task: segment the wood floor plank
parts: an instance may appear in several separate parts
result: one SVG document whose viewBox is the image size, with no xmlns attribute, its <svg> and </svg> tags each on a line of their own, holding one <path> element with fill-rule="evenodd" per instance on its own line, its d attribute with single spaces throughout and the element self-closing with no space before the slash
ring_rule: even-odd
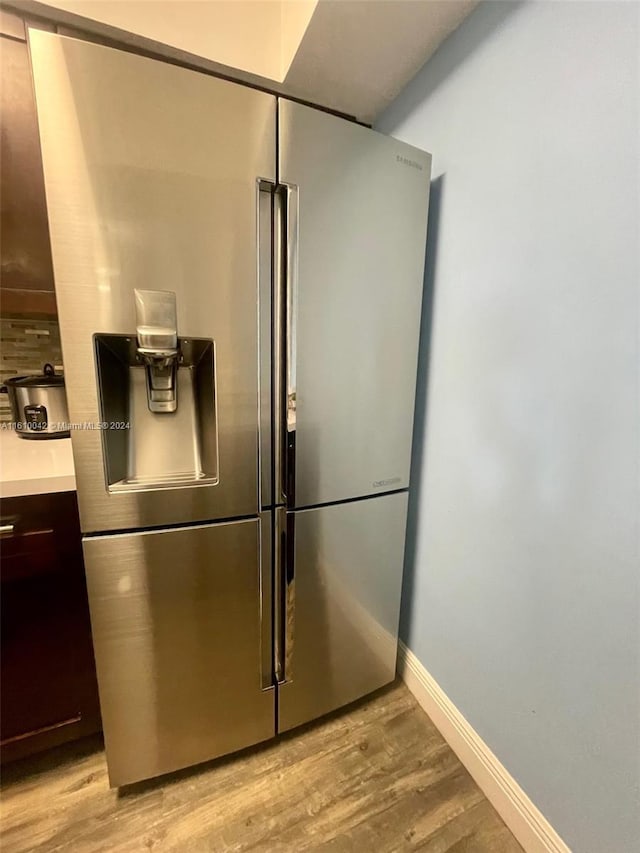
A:
<svg viewBox="0 0 640 853">
<path fill-rule="evenodd" d="M 521 848 L 403 684 L 399 682 L 364 703 L 267 744 L 224 759 L 117 791 L 109 790 L 104 753 L 98 740 L 75 744 L 8 766 L 3 774 L 0 844 L 3 853 L 72 851 L 76 853 L 155 851 L 162 853 L 304 853 L 321 850 L 330 853 L 390 853 L 421 850 L 430 853 L 517 853 Z"/>
</svg>

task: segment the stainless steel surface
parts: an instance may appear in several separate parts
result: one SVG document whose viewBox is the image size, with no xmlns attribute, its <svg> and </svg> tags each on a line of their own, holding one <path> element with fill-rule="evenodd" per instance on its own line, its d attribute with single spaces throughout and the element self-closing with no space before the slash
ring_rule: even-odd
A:
<svg viewBox="0 0 640 853">
<path fill-rule="evenodd" d="M 288 366 L 288 374 L 295 377 L 295 506 L 307 506 L 407 487 L 409 474 L 431 160 L 429 154 L 339 118 L 281 99 L 279 103 L 279 180 L 299 187 L 297 258 L 297 324 L 288 333 L 295 336 L 295 363 Z"/>
<path fill-rule="evenodd" d="M 286 637 L 286 683 L 279 686 L 279 731 L 287 730 L 357 699 L 393 680 L 395 673 L 399 611 L 408 495 L 404 492 L 291 513 L 289 517 L 295 516 L 293 554 L 295 565 L 289 568 L 289 595 Z"/>
<path fill-rule="evenodd" d="M 259 518 L 260 528 L 260 626 L 261 648 L 261 686 L 263 690 L 273 689 L 275 684 L 274 671 L 273 620 L 273 579 L 272 562 L 273 558 L 272 547 L 273 536 L 272 525 L 272 514 L 269 510 L 261 513 Z"/>
<path fill-rule="evenodd" d="M 6 386 L 16 428 L 16 434 L 22 438 L 35 439 L 60 438 L 69 436 L 69 419 L 65 384 L 51 385 L 20 385 L 20 377 L 14 377 L 7 380 Z"/>
<path fill-rule="evenodd" d="M 275 98 L 254 90 L 143 57 L 31 29 L 30 38 L 63 352 L 67 378 L 70 420 L 94 425 L 99 418 L 92 335 L 101 332 L 135 337 L 136 326 L 133 293 L 134 288 L 166 289 L 176 292 L 179 334 L 216 341 L 219 465 L 219 483 L 140 491 L 108 492 L 105 481 L 100 429 L 73 429 L 72 434 L 82 529 L 87 532 L 254 514 L 258 511 L 258 303 L 256 235 L 256 179 L 275 180 Z"/>
<path fill-rule="evenodd" d="M 269 507 L 273 504 L 272 481 L 272 366 L 272 252 L 273 230 L 273 199 L 274 185 L 259 181 L 256 187 L 258 264 L 259 304 L 259 372 L 260 394 L 260 500 L 261 508 Z"/>
<path fill-rule="evenodd" d="M 118 786 L 188 766 L 268 738 L 274 735 L 274 692 L 261 690 L 260 566 L 259 561 L 260 533 L 258 519 L 179 529 L 84 538 L 84 552 L 110 782 Z"/>
<path fill-rule="evenodd" d="M 0 524 L 0 535 L 12 535 L 14 531 L 15 527 L 15 523 L 7 523 L 5 524 Z"/>
</svg>

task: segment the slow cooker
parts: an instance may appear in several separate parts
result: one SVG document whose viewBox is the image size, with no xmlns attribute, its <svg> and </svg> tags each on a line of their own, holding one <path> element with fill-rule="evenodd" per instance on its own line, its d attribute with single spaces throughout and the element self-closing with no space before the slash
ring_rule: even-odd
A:
<svg viewBox="0 0 640 853">
<path fill-rule="evenodd" d="M 49 439 L 69 437 L 69 422 L 64 377 L 56 373 L 52 364 L 45 363 L 42 374 L 37 375 L 10 377 L 0 390 L 8 394 L 17 433 L 22 439 Z"/>
</svg>

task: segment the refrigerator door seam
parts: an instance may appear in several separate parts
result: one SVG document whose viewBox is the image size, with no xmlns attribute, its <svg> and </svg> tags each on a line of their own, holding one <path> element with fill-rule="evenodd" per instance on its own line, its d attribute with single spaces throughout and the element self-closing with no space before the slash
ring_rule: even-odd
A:
<svg viewBox="0 0 640 853">
<path fill-rule="evenodd" d="M 310 504 L 294 508 L 296 513 L 320 508 L 353 503 L 384 497 L 396 494 L 400 494 L 409 491 L 409 487 L 405 487 L 400 489 L 370 493 L 363 495 L 331 501 L 314 504 Z"/>
<path fill-rule="evenodd" d="M 124 528 L 102 531 L 102 530 L 83 533 L 83 540 L 91 540 L 116 538 L 130 535 L 151 534 L 182 530 L 196 530 L 207 527 L 218 526 L 245 522 L 257 518 L 256 514 L 241 516 L 234 516 L 226 518 L 217 518 L 201 521 L 176 523 L 171 525 L 138 527 L 134 529 Z"/>
</svg>

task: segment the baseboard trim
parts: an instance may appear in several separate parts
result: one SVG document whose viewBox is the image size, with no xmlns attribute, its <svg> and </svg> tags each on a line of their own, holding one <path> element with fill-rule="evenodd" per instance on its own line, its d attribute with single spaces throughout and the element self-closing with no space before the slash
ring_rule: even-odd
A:
<svg viewBox="0 0 640 853">
<path fill-rule="evenodd" d="M 413 653 L 400 641 L 398 651 L 398 672 L 410 691 L 427 714 L 527 853 L 571 853 L 569 848 L 437 683 Z"/>
</svg>

